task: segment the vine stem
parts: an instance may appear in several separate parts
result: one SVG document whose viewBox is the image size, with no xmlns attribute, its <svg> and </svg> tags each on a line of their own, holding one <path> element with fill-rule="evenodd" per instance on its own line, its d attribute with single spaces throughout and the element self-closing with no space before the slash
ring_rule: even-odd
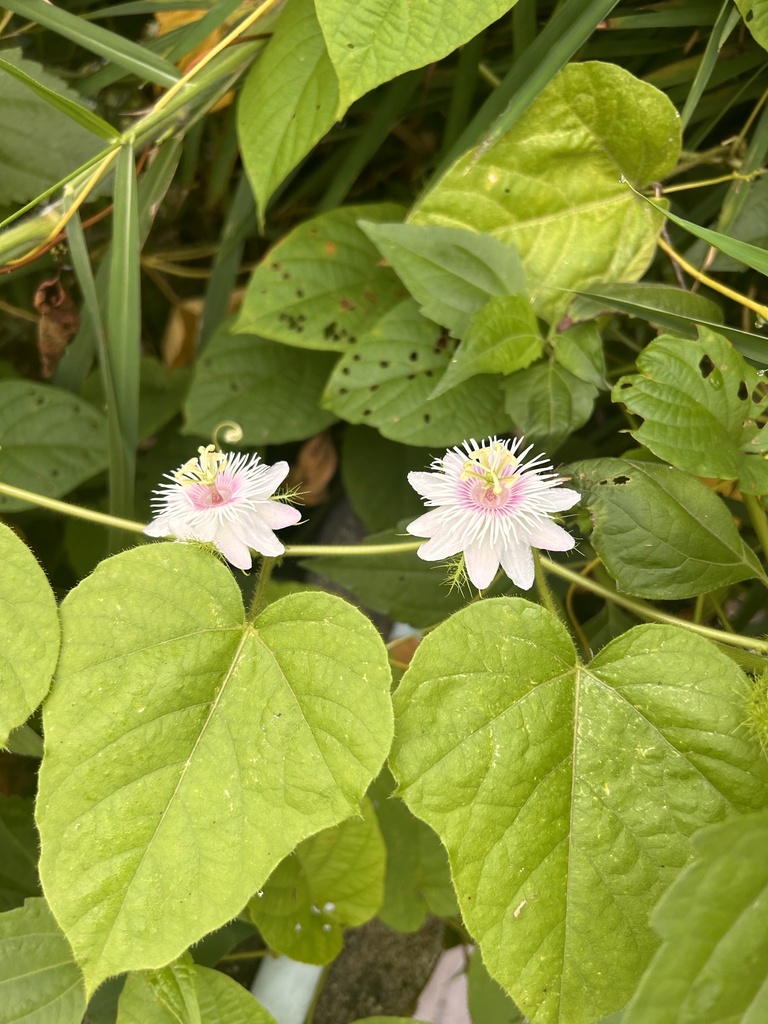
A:
<svg viewBox="0 0 768 1024">
<path fill-rule="evenodd" d="M 719 643 L 756 651 L 768 655 L 768 641 L 727 632 L 698 624 L 661 611 L 646 603 L 623 595 L 537 553 L 537 566 L 545 572 L 559 577 L 578 587 L 626 609 L 642 619 L 682 627 Z M 50 510 L 105 526 L 137 533 L 144 533 L 145 524 L 117 517 L 50 498 L 0 482 L 0 493 Z M 352 556 L 402 553 L 416 550 L 422 544 L 423 539 L 401 543 L 358 545 L 294 545 L 286 548 L 284 557 Z M 768 528 L 764 511 L 760 509 L 767 534 Z M 257 594 L 261 593 L 262 582 L 260 577 Z"/>
<path fill-rule="evenodd" d="M 664 612 L 644 602 L 622 595 L 611 589 L 542 556 L 539 563 L 543 569 L 568 581 L 579 588 L 595 594 L 633 613 L 641 619 L 685 628 L 700 635 L 719 643 L 756 651 L 768 655 L 768 641 L 719 630 L 692 622 Z"/>
<path fill-rule="evenodd" d="M 768 307 L 754 301 L 746 296 L 731 289 L 700 271 L 687 261 L 660 236 L 657 240 L 658 245 L 675 262 L 694 279 L 756 313 L 764 320 L 768 320 Z"/>
<path fill-rule="evenodd" d="M 768 557 L 768 518 L 765 510 L 759 499 L 756 495 L 748 494 L 741 494 L 750 519 L 751 524 L 756 534 L 761 548 L 765 557 Z"/>
</svg>

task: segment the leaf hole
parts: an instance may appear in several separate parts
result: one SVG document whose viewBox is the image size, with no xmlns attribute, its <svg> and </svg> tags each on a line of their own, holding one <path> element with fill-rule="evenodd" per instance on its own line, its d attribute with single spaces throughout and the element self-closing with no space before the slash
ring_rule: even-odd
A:
<svg viewBox="0 0 768 1024">
<path fill-rule="evenodd" d="M 424 423 L 428 425 L 429 424 L 431 423 L 431 418 L 430 414 L 426 413 L 424 413 L 422 418 Z"/>
<path fill-rule="evenodd" d="M 365 417 L 370 416 L 372 411 L 371 409 L 367 409 L 363 410 L 362 415 Z"/>
<path fill-rule="evenodd" d="M 706 379 L 715 370 L 715 364 L 707 354 L 702 356 L 699 362 L 699 369 L 703 379 Z"/>
<path fill-rule="evenodd" d="M 741 380 L 738 387 L 737 391 L 737 395 L 740 401 L 747 401 L 749 398 L 749 390 L 745 381 Z"/>
<path fill-rule="evenodd" d="M 417 361 L 419 357 L 418 352 L 414 351 L 412 351 L 409 355 L 409 360 L 413 362 Z"/>
<path fill-rule="evenodd" d="M 352 360 L 355 362 L 359 362 L 361 358 L 360 353 L 356 353 L 352 355 Z"/>
<path fill-rule="evenodd" d="M 434 376 L 434 371 L 430 369 L 427 369 L 424 374 L 426 377 L 430 377 L 430 378 Z"/>
<path fill-rule="evenodd" d="M 622 486 L 629 482 L 630 482 L 630 477 L 623 475 L 613 477 L 610 483 L 616 486 Z"/>
<path fill-rule="evenodd" d="M 383 360 L 379 363 L 380 368 L 384 369 L 388 368 L 390 364 L 389 361 Z"/>
<path fill-rule="evenodd" d="M 379 383 L 377 383 L 370 386 L 369 391 L 373 393 L 377 391 L 379 387 Z"/>
<path fill-rule="evenodd" d="M 342 367 L 341 371 L 343 375 L 349 375 L 351 371 L 349 367 L 345 366 L 346 367 Z"/>
</svg>

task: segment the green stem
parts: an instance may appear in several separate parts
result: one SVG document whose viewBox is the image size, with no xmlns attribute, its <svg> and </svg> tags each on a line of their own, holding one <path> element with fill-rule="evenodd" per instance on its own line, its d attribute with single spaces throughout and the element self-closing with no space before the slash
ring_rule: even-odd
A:
<svg viewBox="0 0 768 1024">
<path fill-rule="evenodd" d="M 285 553 L 287 557 L 301 557 L 369 555 L 410 552 L 415 551 L 425 542 L 421 540 L 389 544 L 335 545 L 295 545 L 287 547 Z"/>
<path fill-rule="evenodd" d="M 562 618 L 546 579 L 546 575 L 542 566 L 542 559 L 537 550 L 533 551 L 536 587 L 543 606 L 555 617 L 559 619 Z"/>
<path fill-rule="evenodd" d="M 768 518 L 759 498 L 755 495 L 749 494 L 742 494 L 744 504 L 764 555 L 768 557 Z"/>
<path fill-rule="evenodd" d="M 263 557 L 258 580 L 250 605 L 247 617 L 247 622 L 252 623 L 260 612 L 263 605 L 267 585 L 277 560 L 273 557 Z"/>
<path fill-rule="evenodd" d="M 595 594 L 631 612 L 641 619 L 682 627 L 716 642 L 768 654 L 768 641 L 732 634 L 685 620 L 659 610 L 641 601 L 621 595 L 610 589 L 580 574 L 541 556 L 540 563 L 543 569 L 566 580 L 587 591 Z"/>
<path fill-rule="evenodd" d="M 136 533 L 143 533 L 146 524 L 124 519 L 50 498 L 4 483 L 0 483 L 0 493 L 34 505 L 77 518 L 96 523 L 107 527 L 125 530 Z"/>
</svg>

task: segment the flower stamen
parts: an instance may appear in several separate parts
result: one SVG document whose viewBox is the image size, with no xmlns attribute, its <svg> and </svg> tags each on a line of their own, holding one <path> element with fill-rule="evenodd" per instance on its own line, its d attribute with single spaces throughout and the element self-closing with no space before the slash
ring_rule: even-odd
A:
<svg viewBox="0 0 768 1024">
<path fill-rule="evenodd" d="M 197 460 L 193 458 L 172 474 L 179 484 L 186 487 L 198 484 L 213 486 L 218 475 L 226 468 L 228 461 L 227 456 L 217 450 L 213 444 L 198 447 L 199 456 Z"/>
<path fill-rule="evenodd" d="M 503 475 L 505 470 L 517 467 L 519 460 L 500 442 L 495 442 L 491 445 L 483 447 L 472 453 L 468 459 L 464 462 L 460 477 L 463 482 L 472 479 L 479 480 L 486 490 L 491 487 L 494 495 L 499 496 L 505 488 L 512 487 L 520 476 L 516 474 Z"/>
</svg>

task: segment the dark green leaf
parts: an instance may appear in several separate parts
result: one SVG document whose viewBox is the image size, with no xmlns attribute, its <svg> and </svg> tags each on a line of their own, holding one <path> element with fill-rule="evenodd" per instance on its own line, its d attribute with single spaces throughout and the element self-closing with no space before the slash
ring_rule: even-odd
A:
<svg viewBox="0 0 768 1024">
<path fill-rule="evenodd" d="M 530 440 L 543 444 L 551 453 L 575 430 L 587 422 L 592 413 L 597 392 L 595 385 L 578 377 L 554 361 L 546 360 L 514 374 L 502 383 L 507 413 L 515 425 Z"/>
<path fill-rule="evenodd" d="M 766 580 L 758 560 L 742 540 L 723 501 L 700 481 L 669 466 L 618 459 L 597 459 L 568 466 L 576 487 L 582 492 L 584 504 L 590 509 L 594 526 L 591 541 L 620 590 L 637 596 L 665 600 L 692 597 L 744 579 L 755 577 Z"/>
</svg>

